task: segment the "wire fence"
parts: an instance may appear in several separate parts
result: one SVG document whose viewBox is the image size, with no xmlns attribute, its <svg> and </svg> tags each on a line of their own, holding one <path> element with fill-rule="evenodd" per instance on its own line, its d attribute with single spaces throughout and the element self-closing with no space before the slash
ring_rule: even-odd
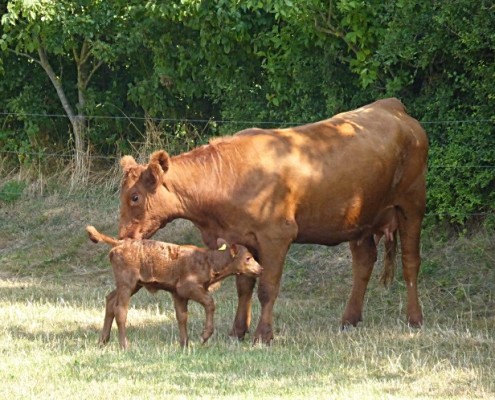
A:
<svg viewBox="0 0 495 400">
<path fill-rule="evenodd" d="M 111 120 L 148 121 L 171 123 L 189 123 L 193 124 L 198 123 L 236 124 L 241 125 L 278 125 L 282 126 L 301 125 L 311 123 L 316 121 L 283 121 L 275 120 L 271 121 L 255 120 L 228 120 L 209 118 L 211 119 L 177 118 L 149 117 L 150 116 L 126 116 L 98 115 L 84 115 L 75 117 L 94 120 Z M 495 118 L 493 119 L 474 119 L 452 120 L 420 120 L 419 122 L 424 125 L 445 124 L 495 124 Z M 68 119 L 67 115 L 63 114 L 33 113 L 22 113 L 0 112 L 0 117 L 7 117 L 12 116 L 18 118 L 24 118 L 28 117 L 35 118 L 61 118 Z"/>
<path fill-rule="evenodd" d="M 122 116 L 100 115 L 85 115 L 84 118 L 90 119 L 143 121 L 150 120 L 156 122 L 177 123 L 186 123 L 193 124 L 198 123 L 209 124 L 213 123 L 218 124 L 248 125 L 255 126 L 273 125 L 282 126 L 292 126 L 308 124 L 315 121 L 274 121 L 252 120 L 225 120 L 205 119 L 175 118 L 158 118 L 138 116 Z M 28 156 L 40 158 L 57 157 L 70 159 L 74 156 L 73 152 L 52 152 L 16 151 L 0 150 L 0 154 L 7 155 Z M 424 125 L 441 125 L 464 124 L 486 124 L 495 125 L 495 118 L 493 119 L 476 119 L 454 120 L 424 120 L 419 122 Z M 0 112 L 0 118 L 12 116 L 18 118 L 32 117 L 43 118 L 63 118 L 68 119 L 67 115 L 63 114 L 33 113 L 24 113 Z M 483 168 L 494 169 L 495 165 L 431 165 L 430 168 L 449 168 L 462 169 Z M 112 160 L 119 159 L 120 155 L 88 155 L 87 160 Z M 145 143 L 134 142 L 138 146 Z"/>
<path fill-rule="evenodd" d="M 315 121 L 301 121 L 297 122 L 277 121 L 243 120 L 226 120 L 204 119 L 176 118 L 157 118 L 136 116 L 85 115 L 84 118 L 96 120 L 117 120 L 144 121 L 148 120 L 158 123 L 183 124 L 225 124 L 240 125 L 263 126 L 269 125 L 274 126 L 293 126 L 306 124 Z M 75 152 L 71 151 L 50 152 L 22 151 L 5 150 L 0 149 L 0 157 L 28 157 L 37 159 L 41 162 L 49 158 L 60 159 L 66 161 L 72 160 Z M 433 120 L 419 121 L 424 125 L 482 124 L 495 125 L 495 119 L 466 119 L 464 120 Z M 485 170 L 495 170 L 495 159 L 493 164 L 487 165 L 428 165 L 429 171 L 437 169 L 443 170 L 448 169 L 454 171 L 471 170 L 476 169 Z M 29 113 L 22 113 L 0 112 L 0 118 L 6 118 L 10 117 L 21 118 L 31 117 L 32 118 L 69 118 L 63 114 Z M 90 197 L 94 198 L 95 193 L 86 190 L 82 193 L 71 192 L 65 193 L 56 193 L 56 195 L 68 199 L 79 200 Z M 90 162 L 93 160 L 102 160 L 112 162 L 120 159 L 121 155 L 109 155 L 87 154 L 86 159 Z M 465 216 L 474 217 L 483 217 L 495 215 L 495 212 L 482 212 L 464 213 Z M 14 196 L 18 193 L 18 189 L 12 190 L 0 187 L 0 192 L 7 196 Z M 442 218 L 452 217 L 452 215 L 447 213 L 431 213 L 427 212 L 426 216 Z M 47 193 L 43 191 L 38 191 L 35 196 L 44 199 L 55 195 L 53 193 Z M 132 143 L 139 148 L 139 145 L 145 143 Z M 105 195 L 102 192 L 97 195 Z"/>
<path fill-rule="evenodd" d="M 56 158 L 69 159 L 73 158 L 74 154 L 70 152 L 62 153 L 31 152 L 31 151 L 20 152 L 18 151 L 0 150 L 0 155 L 28 156 L 42 159 L 43 158 Z M 430 165 L 429 168 L 448 169 L 456 169 L 460 170 L 465 169 L 495 169 L 495 165 Z M 117 160 L 122 157 L 118 155 L 88 155 L 87 158 L 89 161 L 94 160 Z"/>
<path fill-rule="evenodd" d="M 113 184 L 107 185 L 107 190 L 102 191 L 100 187 L 92 189 L 87 187 L 83 190 L 71 190 L 66 192 L 58 190 L 54 192 L 38 188 L 35 184 L 34 189 L 23 188 L 25 187 L 10 189 L 0 184 L 0 205 L 3 196 L 5 198 L 17 197 L 22 193 L 30 198 L 45 199 L 57 197 L 67 200 L 97 202 L 101 199 L 113 196 L 116 205 L 118 201 L 118 187 L 119 177 L 112 176 Z M 437 165 L 429 167 L 430 171 L 433 168 L 458 170 L 469 169 L 495 170 L 495 165 Z M 28 153 L 22 153 L 36 156 L 64 158 L 68 160 L 72 158 L 73 154 L 47 153 Z M 484 218 L 490 216 L 495 216 L 495 210 L 492 212 L 466 212 L 461 215 L 470 218 Z M 424 216 L 442 219 L 455 217 L 450 213 L 441 213 L 427 212 Z M 116 160 L 121 157 L 115 156 L 89 156 L 93 159 L 99 159 Z M 0 151 L 0 155 L 4 154 L 13 155 L 20 154 L 12 151 Z"/>
</svg>

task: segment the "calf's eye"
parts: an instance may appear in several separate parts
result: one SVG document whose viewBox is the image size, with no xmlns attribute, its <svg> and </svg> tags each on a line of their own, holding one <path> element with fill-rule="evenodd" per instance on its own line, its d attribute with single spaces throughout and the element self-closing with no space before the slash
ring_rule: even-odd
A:
<svg viewBox="0 0 495 400">
<path fill-rule="evenodd" d="M 137 202 L 139 200 L 139 196 L 137 194 L 133 194 L 131 197 L 132 202 Z"/>
<path fill-rule="evenodd" d="M 249 256 L 247 256 L 245 261 L 247 262 L 245 263 L 249 263 L 251 261 L 251 257 Z"/>
</svg>

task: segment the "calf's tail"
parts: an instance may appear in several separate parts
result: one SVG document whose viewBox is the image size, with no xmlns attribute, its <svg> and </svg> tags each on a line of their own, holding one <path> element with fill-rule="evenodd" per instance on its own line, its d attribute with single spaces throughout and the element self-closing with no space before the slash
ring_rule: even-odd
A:
<svg viewBox="0 0 495 400">
<path fill-rule="evenodd" d="M 86 226 L 86 230 L 90 239 L 91 240 L 95 243 L 102 242 L 104 242 L 114 247 L 120 244 L 122 242 L 120 241 L 105 235 L 97 231 L 95 227 L 91 226 Z"/>
<path fill-rule="evenodd" d="M 394 277 L 396 266 L 397 239 L 397 229 L 393 233 L 392 240 L 388 240 L 386 237 L 384 242 L 385 244 L 384 263 L 382 272 L 379 279 L 380 283 L 387 287 L 392 283 Z"/>
</svg>

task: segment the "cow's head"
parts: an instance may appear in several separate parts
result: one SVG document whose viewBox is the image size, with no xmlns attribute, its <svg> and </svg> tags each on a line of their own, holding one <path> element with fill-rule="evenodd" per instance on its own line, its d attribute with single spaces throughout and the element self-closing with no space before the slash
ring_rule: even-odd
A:
<svg viewBox="0 0 495 400">
<path fill-rule="evenodd" d="M 137 164 L 133 157 L 125 156 L 121 159 L 120 164 L 124 173 L 120 195 L 120 211 L 119 238 L 133 238 L 138 239 L 151 237 L 158 229 L 166 225 L 168 221 L 172 219 L 177 210 L 178 201 L 176 196 L 167 189 L 164 184 L 164 179 L 169 167 L 170 159 L 167 153 L 162 150 L 152 154 L 148 164 Z"/>
</svg>

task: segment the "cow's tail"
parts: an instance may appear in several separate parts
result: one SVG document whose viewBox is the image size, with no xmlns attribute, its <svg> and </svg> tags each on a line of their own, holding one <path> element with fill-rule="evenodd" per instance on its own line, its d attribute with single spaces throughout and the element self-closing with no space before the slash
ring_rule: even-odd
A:
<svg viewBox="0 0 495 400">
<path fill-rule="evenodd" d="M 104 242 L 114 247 L 120 244 L 122 242 L 120 241 L 105 235 L 97 231 L 95 227 L 91 226 L 86 226 L 86 230 L 91 241 L 95 243 L 102 242 Z"/>
<path fill-rule="evenodd" d="M 385 242 L 384 262 L 383 269 L 379 279 L 380 283 L 387 287 L 392 283 L 394 277 L 396 266 L 397 240 L 397 229 L 393 233 L 393 240 L 388 240 L 385 238 L 384 244 Z"/>
</svg>

